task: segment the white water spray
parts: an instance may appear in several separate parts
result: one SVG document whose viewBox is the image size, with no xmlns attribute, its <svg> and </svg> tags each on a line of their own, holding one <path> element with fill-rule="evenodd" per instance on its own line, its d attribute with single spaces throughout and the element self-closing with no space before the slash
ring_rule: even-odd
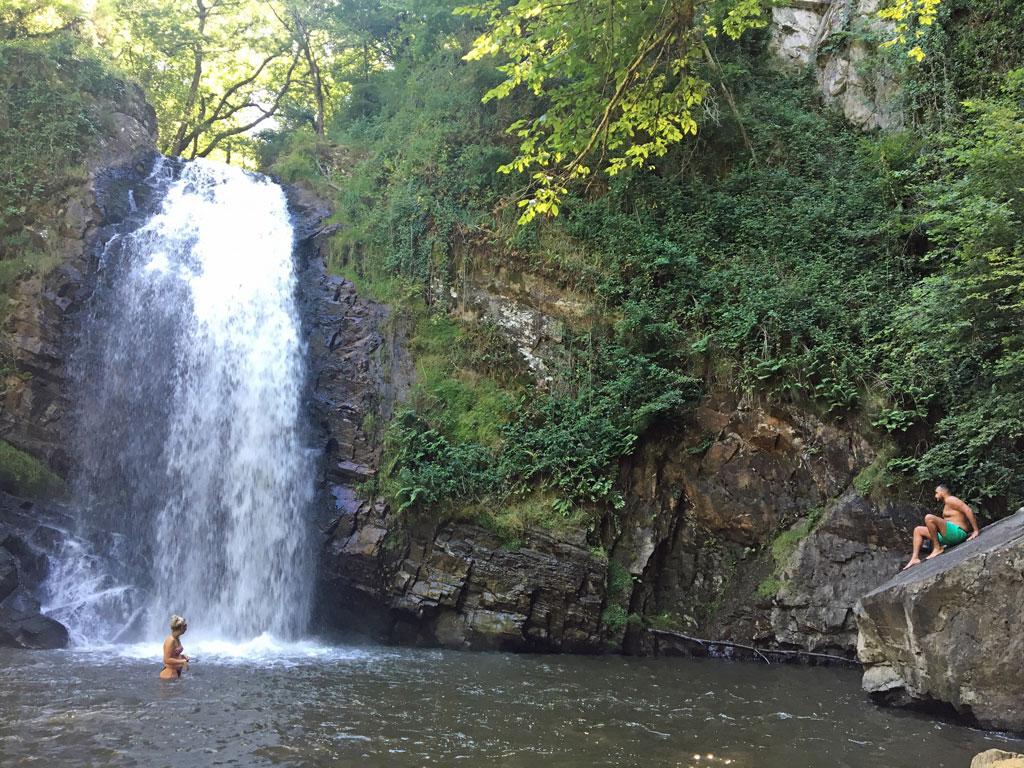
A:
<svg viewBox="0 0 1024 768">
<path fill-rule="evenodd" d="M 114 306 L 92 332 L 109 335 L 90 362 L 91 396 L 81 405 L 88 456 L 84 462 L 93 477 L 113 478 L 90 490 L 91 506 L 125 504 L 112 524 L 140 542 L 133 563 L 124 570 L 150 592 L 138 635 L 151 638 L 163 636 L 170 613 L 187 615 L 195 636 L 241 641 L 266 633 L 292 639 L 305 631 L 311 598 L 312 568 L 306 513 L 313 493 L 313 454 L 302 444 L 300 411 L 304 372 L 292 256 L 293 234 L 282 189 L 263 177 L 213 163 L 191 162 L 169 186 L 159 210 L 125 239 L 106 302 Z M 52 583 L 54 605 L 84 585 Z M 105 440 L 99 433 L 105 428 L 124 433 L 117 441 Z M 121 608 L 121 632 L 137 605 Z M 116 621 L 94 640 L 114 640 Z"/>
</svg>

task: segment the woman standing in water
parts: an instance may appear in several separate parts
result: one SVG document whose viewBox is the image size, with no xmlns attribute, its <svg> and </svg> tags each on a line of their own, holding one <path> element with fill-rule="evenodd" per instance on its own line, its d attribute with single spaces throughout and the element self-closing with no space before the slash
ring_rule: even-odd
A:
<svg viewBox="0 0 1024 768">
<path fill-rule="evenodd" d="M 182 616 L 172 615 L 170 621 L 171 634 L 163 642 L 163 659 L 164 667 L 160 673 L 161 679 L 174 679 L 180 677 L 183 669 L 187 669 L 190 658 L 184 655 L 180 637 L 188 628 L 187 622 Z"/>
</svg>

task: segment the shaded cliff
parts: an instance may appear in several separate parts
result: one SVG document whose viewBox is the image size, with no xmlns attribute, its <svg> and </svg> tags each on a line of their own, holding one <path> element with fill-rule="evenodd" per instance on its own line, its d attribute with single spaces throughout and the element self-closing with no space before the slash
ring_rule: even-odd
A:
<svg viewBox="0 0 1024 768">
<path fill-rule="evenodd" d="M 858 433 L 790 406 L 771 405 L 720 391 L 708 395 L 682 424 L 654 429 L 620 468 L 625 508 L 604 513 L 596 527 L 553 530 L 532 527 L 514 541 L 474 522 L 399 515 L 383 501 L 363 498 L 379 468 L 382 425 L 416 380 L 403 328 L 386 307 L 358 296 L 353 283 L 326 273 L 327 232 L 310 224 L 301 277 L 309 333 L 312 407 L 324 456 L 318 512 L 326 537 L 320 560 L 320 617 L 325 626 L 393 641 L 465 648 L 591 652 L 614 649 L 643 654 L 654 650 L 647 627 L 677 629 L 698 636 L 852 656 L 856 638 L 853 610 L 858 598 L 896 572 L 905 555 L 907 529 L 923 512 L 916 507 L 873 501 L 854 489 L 854 479 L 876 459 L 874 450 Z M 579 321 L 579 302 L 551 300 L 558 292 L 540 278 L 509 280 L 507 272 L 467 272 L 450 297 L 453 312 L 470 322 L 493 323 L 512 341 L 540 382 L 559 352 L 559 329 Z M 315 218 L 328 215 L 324 204 L 304 204 Z"/>
<path fill-rule="evenodd" d="M 45 238 L 52 262 L 46 269 L 30 270 L 13 282 L 8 295 L 1 298 L 6 304 L 0 336 L 0 359 L 3 363 L 0 421 L 0 438 L 46 463 L 55 473 L 66 478 L 73 462 L 69 453 L 71 388 L 69 364 L 75 343 L 74 318 L 89 296 L 89 273 L 93 268 L 94 246 L 103 228 L 119 221 L 132 211 L 128 190 L 146 174 L 155 151 L 156 124 L 154 112 L 137 86 L 125 84 L 119 99 L 106 105 L 109 122 L 104 132 L 97 136 L 82 166 L 83 182 L 57 190 L 34 225 Z"/>
<path fill-rule="evenodd" d="M 8 246 L 2 255 L 6 264 L 23 264 L 9 276 L 0 314 L 0 439 L 3 443 L 5 489 L 24 495 L 50 496 L 62 494 L 75 462 L 73 433 L 75 388 L 74 359 L 80 343 L 78 322 L 92 292 L 100 245 L 115 233 L 118 226 L 147 205 L 144 181 L 155 156 L 156 116 L 139 88 L 105 75 L 103 96 L 90 106 L 98 127 L 81 148 L 80 162 L 60 183 L 51 184 L 26 213 L 32 219 L 20 227 L 31 235 L 23 246 Z M 35 499 L 19 499 L 3 494 L 0 506 L 0 644 L 27 647 L 59 647 L 68 643 L 68 633 L 62 625 L 40 614 L 40 588 L 47 574 L 49 557 L 56 554 L 62 534 L 70 526 L 63 510 Z M 29 259 L 22 251 L 41 252 L 45 257 Z M 5 245 L 21 240 L 7 237 Z"/>
</svg>

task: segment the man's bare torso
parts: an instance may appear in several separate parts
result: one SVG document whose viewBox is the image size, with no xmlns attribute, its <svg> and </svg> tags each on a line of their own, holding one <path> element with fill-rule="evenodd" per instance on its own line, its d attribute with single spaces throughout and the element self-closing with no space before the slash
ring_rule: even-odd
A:
<svg viewBox="0 0 1024 768">
<path fill-rule="evenodd" d="M 946 497 L 942 514 L 944 519 L 958 526 L 966 531 L 970 531 L 971 527 L 965 515 L 960 506 L 965 503 L 956 497 L 950 495 Z"/>
</svg>

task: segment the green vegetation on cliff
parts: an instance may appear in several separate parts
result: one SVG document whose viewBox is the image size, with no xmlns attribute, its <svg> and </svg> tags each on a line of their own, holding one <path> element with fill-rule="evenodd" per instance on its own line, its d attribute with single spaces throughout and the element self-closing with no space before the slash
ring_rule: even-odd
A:
<svg viewBox="0 0 1024 768">
<path fill-rule="evenodd" d="M 4 440 L 0 440 L 0 490 L 19 496 L 34 498 L 44 498 L 61 496 L 66 488 L 63 480 L 35 458 L 12 446 Z"/>
<path fill-rule="evenodd" d="M 113 76 L 90 47 L 66 31 L 43 35 L 27 34 L 0 40 L 0 267 L 0 291 L 19 275 L 47 266 L 47 227 L 54 225 L 53 203 L 65 187 L 85 180 L 79 164 L 105 126 L 106 106 L 124 84 Z"/>
<path fill-rule="evenodd" d="M 698 381 L 728 386 L 810 408 L 871 433 L 892 457 L 872 472 L 873 484 L 900 483 L 904 488 L 944 481 L 998 513 L 1024 500 L 1024 428 L 1021 416 L 1021 195 L 1023 174 L 1020 47 L 993 46 L 996 40 L 1014 40 L 1019 7 L 1003 0 L 974 4 L 951 0 L 918 38 L 928 55 L 901 73 L 913 122 L 905 130 L 864 136 L 819 107 L 810 83 L 776 74 L 762 36 L 712 43 L 711 55 L 691 65 L 708 86 L 698 135 L 651 154 L 645 166 L 567 186 L 558 219 L 515 227 L 524 190 L 538 188 L 528 173 L 494 174 L 495 166 L 511 164 L 528 136 L 503 134 L 506 124 L 550 116 L 546 91 L 479 102 L 510 73 L 459 58 L 481 34 L 480 19 L 439 16 L 397 22 L 402 34 L 418 41 L 384 68 L 356 80 L 321 137 L 285 129 L 264 142 L 264 163 L 291 180 L 304 180 L 337 200 L 339 261 L 354 274 L 402 274 L 419 283 L 442 312 L 461 271 L 484 263 L 524 265 L 592 298 L 594 310 L 581 336 L 567 338 L 568 360 L 553 366 L 543 390 L 520 383 L 507 391 L 524 402 L 496 422 L 499 440 L 470 438 L 444 419 L 444 398 L 404 413 L 390 434 L 396 498 L 410 509 L 450 509 L 502 490 L 546 489 L 568 504 L 614 508 L 619 497 L 616 466 L 638 437 L 699 395 Z M 478 386 L 469 358 L 458 367 L 460 386 Z"/>
<path fill-rule="evenodd" d="M 286 181 L 306 183 L 334 202 L 338 224 L 332 267 L 393 301 L 411 332 L 418 377 L 415 394 L 387 432 L 387 471 L 378 488 L 409 513 L 477 514 L 493 522 L 505 508 L 550 507 L 552 523 L 586 509 L 594 520 L 622 503 L 617 466 L 643 435 L 678 421 L 707 385 L 724 386 L 807 408 L 870 433 L 888 457 L 871 471 L 871 485 L 899 482 L 905 490 L 943 480 L 998 513 L 1024 500 L 1022 280 L 1024 17 L 1015 0 L 892 3 L 898 56 L 868 58 L 860 67 L 898 66 L 908 120 L 904 130 L 864 136 L 821 107 L 810 77 L 781 76 L 767 50 L 766 6 L 753 0 L 670 4 L 662 15 L 646 4 L 478 3 L 462 9 L 455 0 L 302 2 L 170 4 L 109 0 L 89 14 L 72 1 L 48 10 L 34 0 L 18 0 L 0 22 L 10 28 L 2 47 L 4 154 L 14 158 L 0 178 L 0 233 L 21 259 L 33 253 L 28 211 L 76 160 L 98 126 L 93 104 L 111 81 L 85 41 L 89 37 L 142 82 L 163 118 L 161 144 L 174 155 L 201 156 L 233 146 L 258 153 L 260 164 Z M 530 271 L 588 298 L 590 309 L 562 338 L 563 355 L 528 373 L 495 329 L 456 321 L 460 276 L 484 267 Z M 842 30 L 827 45 L 841 47 L 860 31 Z M 276 129 L 253 138 L 251 128 L 272 117 Z M 56 18 L 41 39 L 35 26 Z M 229 38 L 244 55 L 225 54 Z M 51 62 L 68 60 L 57 78 Z"/>
</svg>

